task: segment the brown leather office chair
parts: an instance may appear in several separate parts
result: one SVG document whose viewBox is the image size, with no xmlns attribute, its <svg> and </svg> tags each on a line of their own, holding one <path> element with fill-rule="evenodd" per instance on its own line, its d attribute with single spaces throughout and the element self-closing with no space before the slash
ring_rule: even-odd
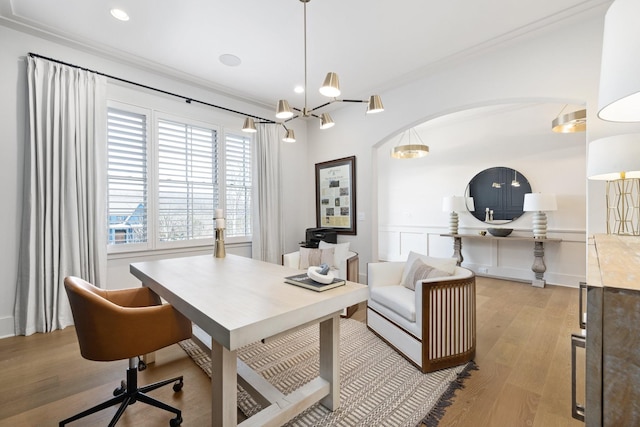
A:
<svg viewBox="0 0 640 427">
<path fill-rule="evenodd" d="M 174 383 L 173 390 L 178 393 L 183 387 L 183 377 L 181 376 L 138 388 L 137 383 L 137 371 L 146 367 L 142 362 L 138 366 L 138 357 L 191 337 L 192 326 L 190 321 L 169 304 L 161 304 L 160 298 L 146 287 L 118 290 L 107 290 L 101 289 L 77 277 L 66 277 L 64 283 L 72 311 L 77 335 L 82 356 L 87 359 L 97 361 L 111 361 L 129 359 L 126 379 L 113 393 L 115 397 L 60 422 L 62 426 L 116 404 L 120 403 L 120 407 L 110 422 L 109 427 L 115 426 L 127 407 L 138 401 L 175 413 L 176 417 L 170 420 L 170 427 L 179 426 L 182 422 L 181 411 L 144 394 L 161 386 Z"/>
</svg>

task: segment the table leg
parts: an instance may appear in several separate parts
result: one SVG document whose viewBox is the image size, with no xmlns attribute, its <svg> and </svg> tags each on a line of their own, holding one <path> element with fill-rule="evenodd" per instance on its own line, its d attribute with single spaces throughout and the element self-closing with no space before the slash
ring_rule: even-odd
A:
<svg viewBox="0 0 640 427">
<path fill-rule="evenodd" d="M 544 262 L 544 243 L 541 241 L 535 241 L 534 244 L 534 262 L 532 266 L 532 270 L 535 274 L 535 278 L 532 282 L 532 285 L 536 287 L 540 287 L 544 288 L 545 284 L 545 281 L 543 277 L 546 270 L 546 266 Z"/>
<path fill-rule="evenodd" d="M 237 426 L 237 351 L 230 351 L 212 339 L 211 355 L 212 369 L 211 379 L 212 383 L 212 409 L 211 418 L 213 427 L 220 427 Z"/>
<path fill-rule="evenodd" d="M 329 395 L 323 398 L 320 403 L 330 410 L 335 410 L 339 407 L 340 399 L 340 381 L 339 338 L 340 333 L 338 316 L 337 315 L 320 323 L 320 353 L 319 357 L 320 371 L 320 377 L 329 382 L 330 386 L 330 390 Z"/>
<path fill-rule="evenodd" d="M 462 249 L 462 241 L 461 237 L 454 237 L 454 245 L 453 243 L 454 252 L 452 257 L 457 259 L 457 266 L 460 266 L 463 260 Z"/>
</svg>

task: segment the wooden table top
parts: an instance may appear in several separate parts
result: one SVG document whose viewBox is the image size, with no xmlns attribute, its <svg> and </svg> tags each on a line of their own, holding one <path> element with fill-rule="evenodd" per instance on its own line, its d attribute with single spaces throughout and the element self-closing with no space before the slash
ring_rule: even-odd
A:
<svg viewBox="0 0 640 427">
<path fill-rule="evenodd" d="M 298 270 L 230 254 L 224 258 L 216 258 L 211 255 L 195 256 L 134 263 L 130 265 L 131 273 L 204 330 L 218 342 L 231 351 L 251 343 L 340 311 L 344 308 L 365 301 L 368 297 L 368 286 L 352 282 L 321 293 L 284 283 L 284 277 L 299 274 Z"/>
<path fill-rule="evenodd" d="M 635 290 L 640 290 L 640 236 L 596 234 L 590 242 L 589 249 L 587 282 L 589 286 L 597 286 Z"/>
</svg>

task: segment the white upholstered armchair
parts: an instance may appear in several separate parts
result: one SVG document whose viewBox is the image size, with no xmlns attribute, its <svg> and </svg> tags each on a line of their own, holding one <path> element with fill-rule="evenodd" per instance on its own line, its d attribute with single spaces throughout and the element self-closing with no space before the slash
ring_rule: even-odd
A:
<svg viewBox="0 0 640 427">
<path fill-rule="evenodd" d="M 455 265 L 455 259 L 440 260 L 431 258 L 424 262 L 434 261 L 437 268 L 421 265 L 423 276 L 428 278 L 416 280 L 413 284 L 414 290 L 410 289 L 413 275 L 418 268 L 411 265 L 412 254 L 407 262 L 381 262 L 368 264 L 368 285 L 370 289 L 367 311 L 367 324 L 369 328 L 425 373 L 454 366 L 470 361 L 475 357 L 476 339 L 475 276 L 472 271 Z M 446 271 L 448 275 L 440 275 L 441 269 Z M 420 258 L 416 253 L 413 258 Z"/>
<path fill-rule="evenodd" d="M 331 256 L 331 259 L 325 259 L 321 256 L 320 261 L 326 261 L 331 266 L 331 270 L 335 277 L 354 282 L 359 282 L 359 257 L 357 253 L 349 250 L 347 244 L 329 244 L 321 241 L 319 249 L 330 250 L 326 255 Z M 312 249 L 304 248 L 300 248 L 300 250 L 282 255 L 282 264 L 286 267 L 303 270 L 306 270 L 308 266 L 312 265 L 307 258 Z M 350 318 L 357 309 L 357 306 L 346 307 L 343 316 Z"/>
</svg>

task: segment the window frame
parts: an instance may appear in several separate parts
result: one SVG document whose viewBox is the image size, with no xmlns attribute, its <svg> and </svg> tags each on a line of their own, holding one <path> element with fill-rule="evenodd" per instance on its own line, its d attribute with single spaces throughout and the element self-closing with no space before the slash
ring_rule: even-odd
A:
<svg viewBox="0 0 640 427">
<path fill-rule="evenodd" d="M 159 180 L 158 169 L 159 165 L 158 128 L 159 119 L 182 123 L 188 125 L 215 130 L 217 134 L 216 148 L 218 159 L 217 181 L 218 185 L 218 201 L 219 205 L 212 208 L 222 208 L 226 213 L 226 134 L 245 137 L 240 128 L 224 128 L 225 120 L 218 120 L 214 117 L 209 121 L 188 117 L 182 112 L 176 112 L 166 108 L 157 108 L 153 105 L 144 106 L 113 99 L 109 99 L 106 107 L 133 113 L 146 115 L 147 141 L 146 140 L 147 160 L 147 243 L 107 244 L 107 254 L 125 254 L 135 252 L 157 252 L 168 251 L 177 252 L 201 249 L 214 246 L 214 235 L 210 238 L 173 241 L 160 241 L 158 234 L 158 198 Z M 226 244 L 232 244 L 251 243 L 252 235 L 225 237 Z M 255 180 L 253 163 L 255 158 L 255 140 L 254 136 L 249 136 L 251 149 L 251 163 L 249 168 L 252 184 Z M 108 210 L 108 191 L 105 187 L 105 195 Z"/>
</svg>

